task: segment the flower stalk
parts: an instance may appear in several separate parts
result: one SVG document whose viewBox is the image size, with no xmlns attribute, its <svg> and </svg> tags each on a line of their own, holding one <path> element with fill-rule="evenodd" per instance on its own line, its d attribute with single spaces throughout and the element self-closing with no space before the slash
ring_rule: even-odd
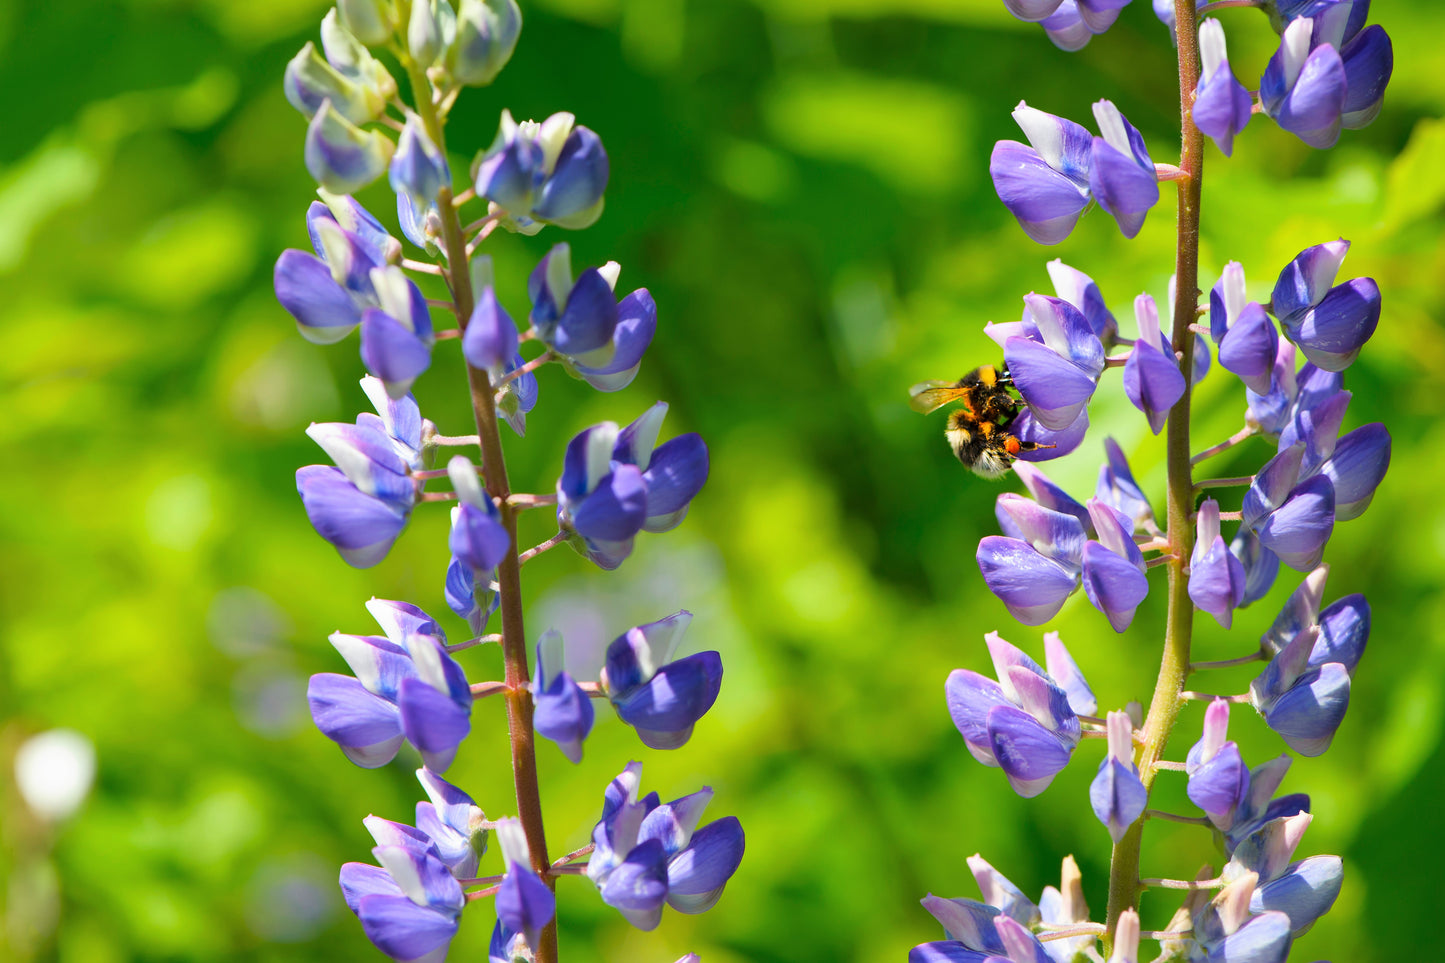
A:
<svg viewBox="0 0 1445 963">
<path fill-rule="evenodd" d="M 1174 558 L 1166 565 L 1168 607 L 1164 648 L 1156 686 L 1144 724 L 1145 741 L 1138 755 L 1138 769 L 1147 794 L 1183 703 L 1180 696 L 1189 671 L 1194 609 L 1189 593 L 1187 566 L 1193 549 L 1194 529 L 1191 519 L 1194 507 L 1190 429 L 1192 386 L 1186 378 L 1186 388 L 1169 413 L 1166 428 L 1167 499 L 1167 534 Z M 1201 73 L 1197 12 L 1195 0 L 1175 0 L 1182 141 L 1179 169 L 1189 175 L 1176 181 L 1178 201 L 1176 240 L 1176 299 L 1173 322 L 1172 344 L 1183 372 L 1192 371 L 1195 334 L 1189 329 L 1197 316 L 1200 207 L 1202 197 L 1204 136 L 1192 120 L 1194 94 Z M 1139 867 L 1144 818 L 1139 818 L 1113 847 L 1106 919 L 1105 953 L 1110 953 L 1120 916 L 1127 909 L 1137 909 L 1140 889 Z"/>
</svg>

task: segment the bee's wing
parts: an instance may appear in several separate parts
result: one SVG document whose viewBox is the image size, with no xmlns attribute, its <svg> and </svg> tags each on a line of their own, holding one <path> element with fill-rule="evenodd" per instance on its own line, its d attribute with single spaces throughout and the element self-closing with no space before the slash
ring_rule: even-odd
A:
<svg viewBox="0 0 1445 963">
<path fill-rule="evenodd" d="M 910 405 L 916 411 L 927 414 L 951 402 L 962 399 L 968 390 L 959 387 L 953 382 L 935 380 L 916 384 L 910 388 Z"/>
</svg>

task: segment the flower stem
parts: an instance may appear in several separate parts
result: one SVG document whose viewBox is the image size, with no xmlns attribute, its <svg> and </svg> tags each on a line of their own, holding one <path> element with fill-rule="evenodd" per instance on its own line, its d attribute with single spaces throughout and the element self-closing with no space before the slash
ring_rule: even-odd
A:
<svg viewBox="0 0 1445 963">
<path fill-rule="evenodd" d="M 1144 819 L 1156 819 L 1183 824 L 1211 827 L 1213 825 L 1207 817 L 1193 817 L 1176 814 L 1160 810 L 1146 809 Z"/>
<path fill-rule="evenodd" d="M 528 561 L 566 541 L 566 535 L 559 531 L 558 533 L 546 541 L 531 548 L 522 553 L 519 560 L 519 564 L 524 564 Z"/>
<path fill-rule="evenodd" d="M 1250 486 L 1254 483 L 1255 475 L 1209 479 L 1196 482 L 1194 486 L 1196 490 L 1203 490 L 1211 488 L 1238 487 Z"/>
<path fill-rule="evenodd" d="M 1190 460 L 1191 464 L 1195 464 L 1228 450 L 1258 433 L 1258 429 L 1247 425 L 1245 427 L 1225 441 L 1215 445 L 1193 456 Z"/>
<path fill-rule="evenodd" d="M 552 887 L 538 781 L 533 728 L 533 703 L 528 683 L 530 677 L 522 603 L 515 509 L 507 502 L 510 492 L 492 386 L 487 371 L 467 364 L 467 376 L 479 438 L 487 493 L 498 501 L 501 520 L 509 536 L 511 545 L 498 567 L 499 598 L 502 628 L 508 726 L 518 815 L 526 837 L 535 873 Z M 449 185 L 440 191 L 437 198 L 449 281 L 460 325 L 464 331 L 475 305 L 468 267 L 467 244 Z M 442 122 L 429 93 L 430 83 L 416 63 L 404 58 L 418 112 L 428 135 L 444 156 L 446 150 Z M 555 918 L 543 931 L 535 951 L 537 963 L 557 963 L 558 954 Z M 401 22 L 406 22 L 412 4 L 404 0 L 399 5 Z"/>
<path fill-rule="evenodd" d="M 1266 659 L 1265 653 L 1261 650 L 1247 655 L 1232 659 L 1212 661 L 1196 662 L 1190 664 L 1189 669 L 1191 673 L 1203 670 L 1226 668 L 1247 664 Z"/>
<path fill-rule="evenodd" d="M 1155 690 L 1143 728 L 1146 737 L 1137 763 L 1147 792 L 1156 776 L 1155 764 L 1163 754 L 1180 709 L 1180 695 L 1189 667 L 1194 608 L 1189 596 L 1185 566 L 1192 553 L 1194 492 L 1190 451 L 1190 420 L 1192 387 L 1188 387 L 1171 411 L 1167 422 L 1167 529 L 1173 558 L 1168 564 L 1168 611 L 1163 654 Z M 1192 105 L 1200 71 L 1196 0 L 1175 0 L 1181 123 L 1181 153 L 1179 169 L 1189 176 L 1176 181 L 1178 200 L 1176 262 L 1177 294 L 1171 339 L 1183 372 L 1191 371 L 1195 337 L 1189 328 L 1197 316 L 1199 235 L 1203 169 L 1203 135 L 1192 122 Z M 1140 888 L 1139 866 L 1144 819 L 1137 820 L 1115 845 L 1112 854 L 1106 923 L 1105 954 L 1112 952 L 1113 935 L 1123 911 L 1137 907 Z"/>
</svg>

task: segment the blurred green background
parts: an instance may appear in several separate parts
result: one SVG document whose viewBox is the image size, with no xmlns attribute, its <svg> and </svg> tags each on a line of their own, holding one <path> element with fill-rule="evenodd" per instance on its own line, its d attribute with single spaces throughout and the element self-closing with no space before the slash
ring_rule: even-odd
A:
<svg viewBox="0 0 1445 963">
<path fill-rule="evenodd" d="M 748 855 L 717 909 L 638 934 L 577 878 L 559 885 L 564 958 L 669 963 L 691 949 L 709 963 L 895 960 L 939 931 L 916 902 L 926 893 L 977 896 L 963 859 L 977 850 L 1035 896 L 1074 852 L 1096 913 L 1103 906 L 1109 842 L 1085 801 L 1101 746 L 1091 742 L 1044 796 L 1026 803 L 970 758 L 943 708 L 942 681 L 952 667 L 988 668 L 982 634 L 993 629 L 1038 654 L 1042 630 L 1019 628 L 984 590 L 972 557 L 999 490 L 954 463 L 932 419 L 908 411 L 906 387 L 998 359 L 983 322 L 1014 319 L 1057 255 L 1096 278 L 1128 335 L 1134 294 L 1164 295 L 1172 263 L 1172 191 L 1131 243 L 1097 210 L 1056 250 L 1031 245 L 994 197 L 985 171 L 992 142 L 1017 135 L 1008 113 L 1018 100 L 1082 121 L 1107 96 L 1143 131 L 1158 161 L 1172 159 L 1177 120 L 1170 39 L 1142 0 L 1082 53 L 1067 56 L 990 0 L 534 0 L 515 58 L 494 87 L 464 94 L 449 129 L 455 171 L 492 138 L 501 107 L 528 118 L 568 109 L 603 136 L 613 162 L 606 215 L 594 229 L 569 236 L 577 264 L 621 261 L 623 288 L 650 287 L 660 307 L 659 333 L 635 385 L 604 396 L 547 369 L 527 438 L 506 440 L 518 490 L 550 490 L 565 436 L 596 420 L 628 421 L 659 397 L 672 404 L 664 435 L 698 429 L 713 448 L 712 478 L 680 531 L 647 537 L 617 574 L 554 551 L 526 568 L 529 626 L 559 626 L 584 659 L 629 625 L 686 607 L 698 614 L 685 645 L 724 652 L 723 696 L 682 752 L 650 752 L 607 712 L 577 768 L 544 743 L 540 760 L 553 849 L 585 843 L 606 781 L 633 757 L 664 799 L 712 784 L 711 817 L 736 813 L 748 832 Z M 441 615 L 446 512 L 422 509 L 390 557 L 373 571 L 351 571 L 308 526 L 292 484 L 296 467 L 325 459 L 301 432 L 310 421 L 350 420 L 364 405 L 355 339 L 326 350 L 303 342 L 271 293 L 271 264 L 284 246 L 305 246 L 304 122 L 281 95 L 282 66 L 314 32 L 327 4 L 295 0 L 0 3 L 0 81 L 7 126 L 0 148 L 0 607 L 1 958 L 68 961 L 378 959 L 334 886 L 340 862 L 368 859 L 367 812 L 407 820 L 419 793 L 409 755 L 376 773 L 355 769 L 309 724 L 305 677 L 342 668 L 327 633 L 373 631 L 362 604 L 369 596 L 410 599 Z M 1386 419 L 1396 440 L 1393 468 L 1368 515 L 1337 529 L 1327 599 L 1364 590 L 1375 608 L 1374 633 L 1340 737 L 1326 757 L 1296 761 L 1285 788 L 1313 794 L 1315 819 L 1302 851 L 1344 853 L 1348 882 L 1335 910 L 1299 943 L 1296 960 L 1385 961 L 1433 944 L 1445 822 L 1442 468 L 1445 84 L 1438 48 L 1445 10 L 1425 0 L 1396 0 L 1373 11 L 1394 37 L 1398 67 L 1380 119 L 1321 153 L 1257 119 L 1227 162 L 1210 146 L 1205 187 L 1203 283 L 1238 258 L 1262 301 L 1281 266 L 1302 247 L 1343 235 L 1355 242 L 1343 276 L 1374 275 L 1386 295 L 1380 331 L 1346 380 L 1355 397 L 1346 427 Z M 1118 637 L 1080 596 L 1055 621 L 1106 707 L 1149 698 L 1164 604 L 1158 587 L 1129 632 Z M 71 820 L 48 826 L 27 811 L 10 778 L 10 756 L 31 733 L 73 727 L 94 741 L 99 766 L 93 795 Z M 1081 498 L 1090 493 L 1106 432 L 1124 444 L 1146 489 L 1162 494 L 1162 447 L 1107 377 L 1084 449 L 1047 469 Z M 451 777 L 495 817 L 511 810 L 501 706 L 483 703 Z M 451 434 L 470 424 L 458 352 L 445 342 L 416 390 L 425 413 Z M 1198 829 L 1161 825 L 1146 834 L 1145 874 L 1188 876 L 1213 854 Z M 1287 572 L 1269 599 L 1239 615 L 1233 635 L 1199 619 L 1199 658 L 1245 652 L 1299 578 Z M 507 307 L 525 315 L 524 274 L 561 231 L 491 242 Z M 1219 369 L 1199 390 L 1197 448 L 1239 428 L 1243 392 Z M 1274 37 L 1256 12 L 1223 14 L 1239 76 L 1259 76 Z M 1256 765 L 1283 748 L 1251 713 L 1237 710 L 1232 732 Z M 468 912 L 452 958 L 482 959 L 492 919 L 483 905 Z M 1211 475 L 1248 474 L 1268 453 L 1260 441 L 1209 464 Z M 499 656 L 486 648 L 461 657 L 473 679 L 496 677 Z M 1199 709 L 1187 709 L 1170 755 L 1179 758 L 1198 733 Z M 1176 901 L 1148 894 L 1145 925 L 1163 926 Z M 1196 686 L 1241 692 L 1251 675 L 1243 668 Z M 1159 805 L 1183 807 L 1182 777 L 1163 775 Z M 524 545 L 548 536 L 547 518 L 526 518 Z M 394 225 L 383 186 L 361 197 Z"/>
</svg>

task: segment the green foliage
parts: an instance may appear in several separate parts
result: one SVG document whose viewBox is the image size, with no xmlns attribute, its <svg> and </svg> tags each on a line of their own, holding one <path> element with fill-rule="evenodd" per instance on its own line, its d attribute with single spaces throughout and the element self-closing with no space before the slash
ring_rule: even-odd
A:
<svg viewBox="0 0 1445 963">
<path fill-rule="evenodd" d="M 608 717 L 575 768 L 544 744 L 540 764 L 554 848 L 585 843 L 605 782 L 633 757 L 665 799 L 710 782 L 718 815 L 737 813 L 749 833 L 748 855 L 718 909 L 639 935 L 575 879 L 559 886 L 564 957 L 666 963 L 693 949 L 708 963 L 893 960 L 937 930 L 916 903 L 923 894 L 974 895 L 963 857 L 977 851 L 1034 894 L 1074 851 L 1094 910 L 1102 912 L 1109 842 L 1085 804 L 1092 745 L 1042 798 L 1024 803 L 969 757 L 943 709 L 942 680 L 952 667 L 984 668 L 988 629 L 1038 653 L 1041 633 L 1017 628 L 984 589 L 972 558 L 998 491 L 952 462 L 939 423 L 908 411 L 906 386 L 998 360 L 982 323 L 1014 319 L 1055 255 L 1095 277 L 1126 330 L 1135 293 L 1165 294 L 1173 241 L 1169 194 L 1133 243 L 1096 211 L 1055 251 L 1032 246 L 997 202 L 983 171 L 1017 101 L 1085 120 L 1091 100 L 1113 98 L 1168 161 L 1176 118 L 1168 36 L 1141 1 L 1080 55 L 1063 55 L 991 0 L 537 0 L 514 59 L 494 87 L 462 97 L 450 129 L 454 171 L 491 140 L 502 106 L 525 118 L 567 109 L 602 135 L 614 163 L 606 216 L 574 241 L 578 263 L 621 260 L 624 286 L 649 286 L 660 306 L 659 334 L 633 389 L 601 396 L 546 369 L 526 440 L 507 443 L 518 489 L 548 491 L 560 466 L 560 438 L 598 419 L 628 420 L 659 396 L 673 404 L 665 433 L 700 430 L 714 450 L 713 477 L 678 534 L 648 538 L 615 576 L 556 551 L 528 566 L 529 623 L 599 647 L 624 627 L 687 606 L 697 613 L 688 644 L 725 653 L 723 695 L 684 754 L 650 753 Z M 0 777 L 1 956 L 69 961 L 377 959 L 335 890 L 339 863 L 368 857 L 367 812 L 406 820 L 419 793 L 406 757 L 376 774 L 355 769 L 310 724 L 302 698 L 307 674 L 341 668 L 326 634 L 369 630 L 365 598 L 407 598 L 440 613 L 446 513 L 423 511 L 384 565 L 350 571 L 306 525 L 291 474 L 321 456 L 301 432 L 310 420 L 348 420 L 363 405 L 354 340 L 328 350 L 303 343 L 270 293 L 270 265 L 283 246 L 304 246 L 303 122 L 281 97 L 281 70 L 325 12 L 323 3 L 133 2 L 0 6 L 0 72 L 8 126 L 0 152 L 0 433 L 7 469 L 0 478 L 0 760 L 33 731 L 68 725 L 96 742 L 100 771 L 93 797 L 69 824 L 41 827 Z M 1364 590 L 1377 620 L 1346 723 L 1327 757 L 1297 762 L 1287 784 L 1316 800 L 1306 850 L 1346 855 L 1345 895 L 1296 951 L 1298 957 L 1383 962 L 1429 944 L 1435 895 L 1425 874 L 1442 860 L 1445 514 L 1438 493 L 1444 446 L 1442 76 L 1433 53 L 1445 12 L 1424 0 L 1397 0 L 1374 10 L 1396 41 L 1398 70 L 1380 120 L 1321 155 L 1257 118 L 1228 162 L 1210 148 L 1205 186 L 1204 278 L 1238 258 L 1259 296 L 1298 249 L 1342 234 L 1355 242 L 1345 273 L 1378 277 L 1386 300 L 1380 331 L 1349 375 L 1351 425 L 1385 419 L 1396 439 L 1394 466 L 1368 515 L 1336 531 L 1328 598 Z M 1156 594 L 1122 638 L 1079 598 L 1055 622 L 1107 705 L 1148 698 L 1157 658 L 1164 600 Z M 1091 490 L 1104 432 L 1117 436 L 1162 504 L 1162 448 L 1116 390 L 1105 390 L 1085 449 L 1049 471 L 1079 495 Z M 510 811 L 501 705 L 482 704 L 453 776 L 494 816 Z M 424 411 L 450 434 L 468 430 L 460 357 L 444 342 L 418 391 Z M 1154 875 L 1186 876 L 1215 855 L 1196 829 L 1166 825 L 1148 832 L 1143 865 Z M 1234 432 L 1243 411 L 1239 385 L 1215 370 L 1197 405 L 1199 448 Z M 525 273 L 558 233 L 493 242 L 503 301 L 520 316 Z M 1228 635 L 1201 618 L 1199 658 L 1238 655 L 1294 584 L 1289 576 Z M 1240 75 L 1262 70 L 1271 40 L 1258 13 L 1224 12 Z M 1232 731 L 1256 763 L 1282 751 L 1277 739 L 1241 711 Z M 482 958 L 491 920 L 484 907 L 468 912 L 453 958 Z M 1217 475 L 1244 474 L 1266 454 L 1255 442 L 1210 465 Z M 484 647 L 462 657 L 475 680 L 500 672 L 498 655 Z M 1198 710 L 1187 709 L 1170 755 L 1179 758 L 1198 730 Z M 1145 926 L 1162 926 L 1174 901 L 1145 896 Z M 524 545 L 550 535 L 546 518 L 524 518 Z M 1182 783 L 1163 775 L 1161 805 L 1183 805 Z M 362 200 L 392 220 L 384 186 Z M 1244 668 L 1207 685 L 1241 692 Z"/>
</svg>

